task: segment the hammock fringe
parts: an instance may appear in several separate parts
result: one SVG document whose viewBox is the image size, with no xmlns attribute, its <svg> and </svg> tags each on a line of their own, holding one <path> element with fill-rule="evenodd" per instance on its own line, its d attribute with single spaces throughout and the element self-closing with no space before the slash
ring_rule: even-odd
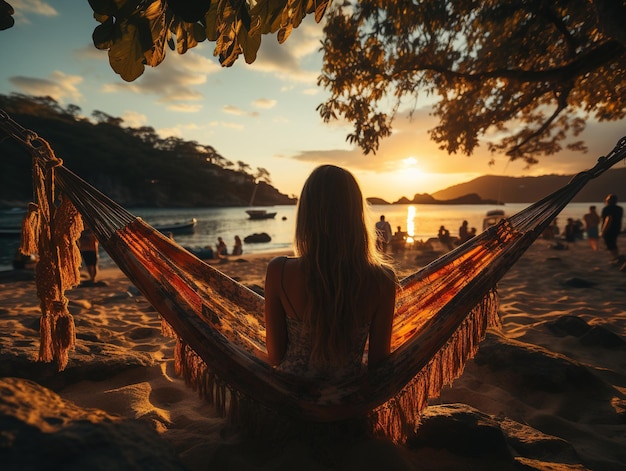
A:
<svg viewBox="0 0 626 471">
<path fill-rule="evenodd" d="M 463 373 L 466 361 L 474 357 L 489 327 L 499 328 L 501 324 L 498 312 L 498 298 L 495 289 L 487 294 L 481 303 L 475 307 L 447 342 L 419 373 L 399 392 L 369 414 L 367 419 L 369 435 L 388 438 L 395 443 L 403 443 L 416 432 L 420 422 L 422 410 L 427 406 L 428 400 L 439 396 L 441 389 L 450 384 Z M 246 435 L 279 441 L 292 434 L 293 423 L 290 418 L 277 413 L 221 380 L 208 366 L 196 352 L 178 336 L 163 318 L 163 330 L 176 339 L 175 356 L 175 371 L 201 398 L 214 407 L 221 417 L 226 417 L 230 425 L 245 431 Z"/>
<path fill-rule="evenodd" d="M 494 289 L 471 312 L 448 341 L 421 371 L 398 393 L 383 405 L 374 410 L 370 416 L 372 431 L 375 436 L 387 437 L 396 443 L 403 443 L 416 432 L 419 425 L 422 411 L 426 406 L 429 399 L 438 397 L 442 388 L 450 384 L 463 373 L 466 362 L 475 356 L 480 343 L 484 338 L 488 327 L 500 327 L 501 323 L 498 314 L 498 298 Z"/>
</svg>

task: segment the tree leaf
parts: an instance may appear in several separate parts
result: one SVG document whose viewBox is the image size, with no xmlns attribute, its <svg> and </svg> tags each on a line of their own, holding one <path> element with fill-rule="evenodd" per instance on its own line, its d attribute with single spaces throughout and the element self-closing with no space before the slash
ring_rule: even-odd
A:
<svg viewBox="0 0 626 471">
<path fill-rule="evenodd" d="M 114 42 L 109 50 L 109 61 L 113 70 L 120 75 L 122 79 L 129 82 L 133 81 L 143 74 L 145 68 L 143 63 L 144 59 L 144 52 L 139 41 L 137 27 L 129 22 L 120 26 L 122 36 Z"/>
<path fill-rule="evenodd" d="M 288 23 L 288 24 L 280 29 L 277 34 L 277 37 L 279 44 L 283 44 L 288 38 L 292 31 L 293 27 L 291 23 Z"/>
<path fill-rule="evenodd" d="M 251 16 L 257 16 L 261 19 L 260 28 L 262 34 L 275 33 L 281 26 L 281 20 L 286 2 L 279 0 L 260 0 L 250 11 Z"/>
<path fill-rule="evenodd" d="M 260 23 L 259 17 L 254 17 L 251 24 L 252 28 L 249 32 L 243 27 L 240 28 L 238 36 L 238 41 L 243 52 L 246 63 L 251 64 L 256 60 L 258 50 L 261 43 L 261 36 L 259 27 Z"/>
<path fill-rule="evenodd" d="M 95 28 L 93 33 L 92 38 L 94 45 L 97 49 L 104 50 L 108 49 L 112 46 L 116 28 L 116 26 L 113 21 L 113 17 L 109 17 L 109 19 Z"/>
<path fill-rule="evenodd" d="M 89 0 L 89 4 L 92 9 L 96 14 L 109 16 L 113 16 L 119 10 L 114 0 Z"/>
<path fill-rule="evenodd" d="M 205 30 L 206 38 L 210 41 L 216 41 L 219 35 L 217 26 L 218 24 L 217 16 L 218 8 L 218 2 L 214 1 L 211 5 L 205 16 Z"/>
</svg>

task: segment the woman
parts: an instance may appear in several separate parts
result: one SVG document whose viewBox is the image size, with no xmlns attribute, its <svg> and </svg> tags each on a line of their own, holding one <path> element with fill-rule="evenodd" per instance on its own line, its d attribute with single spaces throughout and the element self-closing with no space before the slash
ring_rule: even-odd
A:
<svg viewBox="0 0 626 471">
<path fill-rule="evenodd" d="M 330 165 L 324 165 L 315 169 L 306 181 L 299 200 L 295 237 L 296 258 L 279 257 L 272 260 L 267 269 L 265 291 L 266 343 L 270 362 L 282 371 L 303 377 L 330 380 L 339 380 L 363 373 L 363 354 L 366 342 L 369 336 L 368 366 L 374 366 L 390 354 L 391 330 L 395 304 L 396 278 L 393 270 L 383 262 L 367 229 L 363 197 L 357 182 L 349 171 Z"/>
<path fill-rule="evenodd" d="M 595 204 L 589 207 L 589 212 L 584 215 L 583 218 L 585 225 L 585 229 L 587 236 L 591 249 L 595 251 L 598 249 L 599 229 L 600 217 L 597 212 Z"/>
<path fill-rule="evenodd" d="M 243 251 L 241 238 L 237 235 L 235 235 L 234 240 L 235 240 L 232 252 L 232 255 L 242 255 Z"/>
</svg>

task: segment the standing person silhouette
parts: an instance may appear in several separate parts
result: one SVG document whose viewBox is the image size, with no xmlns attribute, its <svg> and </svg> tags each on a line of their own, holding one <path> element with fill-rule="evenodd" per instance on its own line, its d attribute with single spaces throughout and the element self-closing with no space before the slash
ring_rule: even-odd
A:
<svg viewBox="0 0 626 471">
<path fill-rule="evenodd" d="M 89 283 L 91 284 L 95 283 L 98 271 L 98 264 L 99 256 L 98 252 L 99 244 L 95 235 L 90 228 L 85 228 L 82 232 L 78 242 L 80 251 L 89 276 Z"/>
<path fill-rule="evenodd" d="M 375 225 L 375 229 L 377 237 L 376 240 L 376 246 L 381 253 L 386 253 L 388 245 L 391 240 L 392 236 L 392 230 L 389 222 L 385 220 L 385 216 L 381 214 L 379 221 Z"/>
<path fill-rule="evenodd" d="M 298 204 L 295 237 L 295 257 L 279 257 L 272 260 L 267 267 L 265 290 L 266 344 L 270 363 L 282 371 L 302 377 L 333 382 L 361 374 L 366 366 L 363 362 L 365 344 L 369 337 L 368 366 L 374 366 L 390 354 L 391 331 L 395 305 L 396 277 L 392 269 L 384 263 L 367 229 L 364 200 L 358 184 L 352 174 L 340 167 L 325 165 L 315 169 L 305 183 Z"/>
<path fill-rule="evenodd" d="M 601 213 L 602 223 L 601 233 L 607 248 L 616 261 L 619 261 L 619 252 L 617 244 L 617 238 L 621 230 L 622 219 L 623 215 L 623 208 L 617 205 L 617 195 L 613 194 L 609 194 L 605 199 L 605 205 Z"/>
<path fill-rule="evenodd" d="M 459 244 L 461 244 L 465 242 L 470 238 L 469 233 L 468 221 L 464 220 L 459 228 Z"/>
<path fill-rule="evenodd" d="M 584 222 L 585 226 L 585 231 L 591 248 L 595 251 L 598 249 L 599 230 L 600 218 L 597 212 L 595 204 L 589 207 L 589 211 L 583 217 Z"/>
</svg>

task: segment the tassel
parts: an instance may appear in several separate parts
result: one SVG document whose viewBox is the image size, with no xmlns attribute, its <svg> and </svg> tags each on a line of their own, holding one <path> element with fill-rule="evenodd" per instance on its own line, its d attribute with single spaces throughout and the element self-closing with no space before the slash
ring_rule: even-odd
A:
<svg viewBox="0 0 626 471">
<path fill-rule="evenodd" d="M 22 235 L 20 248 L 20 252 L 24 255 L 30 255 L 38 252 L 39 238 L 39 218 L 40 220 L 39 207 L 34 203 L 29 203 L 27 212 L 22 221 Z"/>
<path fill-rule="evenodd" d="M 80 281 L 80 253 L 76 243 L 83 225 L 81 218 L 69 199 L 60 197 L 61 202 L 58 209 L 55 205 L 55 168 L 63 162 L 56 158 L 51 148 L 45 143 L 48 160 L 42 162 L 33 156 L 33 188 L 36 203 L 29 204 L 29 212 L 23 223 L 23 236 L 21 250 L 38 253 L 39 259 L 35 269 L 37 290 L 42 316 L 40 322 L 40 341 L 39 360 L 46 362 L 56 360 L 59 371 L 63 370 L 68 363 L 69 351 L 75 344 L 75 327 L 73 318 L 67 308 L 68 302 L 64 295 L 66 288 L 76 286 Z"/>
<path fill-rule="evenodd" d="M 160 318 L 161 324 L 161 331 L 163 336 L 176 339 L 177 335 L 172 327 L 163 316 Z"/>
<path fill-rule="evenodd" d="M 67 365 L 69 358 L 69 350 L 74 348 L 75 344 L 75 326 L 73 318 L 67 308 L 67 298 L 63 301 L 56 301 L 53 303 L 54 309 L 53 315 L 55 320 L 54 333 L 53 337 L 55 357 L 57 361 L 58 371 L 62 371 Z"/>
<path fill-rule="evenodd" d="M 81 255 L 77 242 L 84 227 L 82 218 L 74 206 L 68 198 L 62 197 L 61 203 L 55 212 L 53 228 L 54 226 L 53 243 L 57 248 L 60 290 L 63 294 L 64 290 L 80 285 L 80 278 Z"/>
<path fill-rule="evenodd" d="M 40 338 L 39 361 L 46 362 L 51 362 L 53 359 L 53 350 L 52 333 L 51 320 L 50 316 L 46 315 L 42 315 L 40 319 Z"/>
<path fill-rule="evenodd" d="M 54 360 L 53 337 L 54 314 L 51 300 L 58 299 L 59 294 L 57 285 L 54 281 L 54 270 L 52 261 L 49 252 L 40 252 L 39 253 L 40 258 L 35 267 L 37 294 L 40 301 L 41 318 L 40 321 L 40 342 L 39 361 L 48 362 Z"/>
</svg>

